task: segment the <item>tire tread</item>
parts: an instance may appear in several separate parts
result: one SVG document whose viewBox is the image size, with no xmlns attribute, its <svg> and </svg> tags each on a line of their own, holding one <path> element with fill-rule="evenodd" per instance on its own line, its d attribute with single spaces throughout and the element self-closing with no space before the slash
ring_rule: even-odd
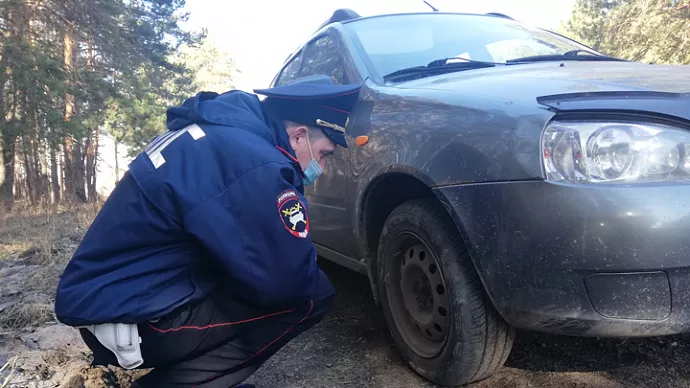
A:
<svg viewBox="0 0 690 388">
<path fill-rule="evenodd" d="M 420 225 L 427 224 L 435 234 L 440 234 L 442 239 L 450 241 L 448 250 L 451 257 L 455 258 L 454 263 L 439 263 L 447 273 L 443 274 L 446 279 L 464 280 L 463 284 L 457 285 L 465 292 L 463 304 L 468 310 L 464 315 L 458 338 L 462 345 L 454 348 L 463 348 L 461 353 L 454 349 L 449 361 L 437 370 L 426 370 L 419 367 L 414 368 L 419 374 L 435 383 L 447 386 L 458 386 L 483 380 L 491 375 L 504 364 L 511 350 L 515 334 L 515 330 L 503 320 L 490 302 L 472 262 L 469 253 L 448 213 L 433 199 L 426 198 L 409 201 L 398 206 L 390 215 L 383 228 L 377 257 L 382 257 L 383 247 L 391 225 L 403 218 L 419 220 Z M 448 256 L 442 254 L 439 261 Z"/>
</svg>

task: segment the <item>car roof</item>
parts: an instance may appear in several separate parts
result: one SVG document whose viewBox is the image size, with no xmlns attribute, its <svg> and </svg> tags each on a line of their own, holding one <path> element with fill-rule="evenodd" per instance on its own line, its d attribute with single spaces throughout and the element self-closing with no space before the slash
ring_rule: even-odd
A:
<svg viewBox="0 0 690 388">
<path fill-rule="evenodd" d="M 345 24 L 360 20 L 401 15 L 413 15 L 417 14 L 421 15 L 438 14 L 447 14 L 464 15 L 486 17 L 496 17 L 515 20 L 509 16 L 502 13 L 492 12 L 484 14 L 472 13 L 442 12 L 423 12 L 401 13 L 382 14 L 367 16 L 361 16 L 353 10 L 344 8 L 335 10 L 331 16 L 318 27 L 316 31 L 318 31 L 331 24 L 336 23 L 340 23 Z"/>
</svg>

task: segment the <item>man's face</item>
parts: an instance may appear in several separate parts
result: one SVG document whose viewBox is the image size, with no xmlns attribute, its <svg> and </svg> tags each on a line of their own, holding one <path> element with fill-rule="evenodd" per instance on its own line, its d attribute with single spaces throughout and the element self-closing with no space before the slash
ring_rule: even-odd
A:
<svg viewBox="0 0 690 388">
<path fill-rule="evenodd" d="M 314 139 L 309 136 L 308 128 L 304 126 L 290 128 L 289 133 L 290 143 L 295 153 L 296 157 L 303 171 L 311 161 L 313 157 L 318 162 L 322 169 L 325 169 L 327 158 L 334 152 L 336 145 L 331 139 L 324 135 L 319 136 L 318 138 Z"/>
</svg>

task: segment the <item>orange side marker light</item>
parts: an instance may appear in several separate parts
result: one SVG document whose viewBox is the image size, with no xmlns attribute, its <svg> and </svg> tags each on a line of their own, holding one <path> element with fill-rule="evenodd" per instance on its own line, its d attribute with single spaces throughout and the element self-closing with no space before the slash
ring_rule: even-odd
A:
<svg viewBox="0 0 690 388">
<path fill-rule="evenodd" d="M 357 136 L 355 140 L 355 144 L 358 146 L 362 146 L 367 144 L 369 140 L 369 137 L 367 136 Z"/>
</svg>

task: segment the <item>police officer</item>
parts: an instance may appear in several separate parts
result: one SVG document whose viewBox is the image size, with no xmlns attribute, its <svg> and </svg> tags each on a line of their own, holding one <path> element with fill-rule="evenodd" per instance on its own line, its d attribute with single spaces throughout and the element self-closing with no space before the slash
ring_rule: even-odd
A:
<svg viewBox="0 0 690 388">
<path fill-rule="evenodd" d="M 347 147 L 344 131 L 360 90 L 359 85 L 333 85 L 328 77 L 312 77 L 296 84 L 254 91 L 267 97 L 262 101 L 255 95 L 236 90 L 225 93 L 202 92 L 167 111 L 167 131 L 153 140 L 144 151 L 135 158 L 93 222 L 60 279 L 55 305 L 59 321 L 78 328 L 94 355 L 93 365 L 118 365 L 128 369 L 155 368 L 136 383 L 141 387 L 237 387 L 282 346 L 320 321 L 331 307 L 334 291 L 327 277 L 317 266 L 315 250 L 310 238 L 310 218 L 302 187 L 313 182 L 322 172 L 328 157 L 338 145 Z"/>
</svg>

